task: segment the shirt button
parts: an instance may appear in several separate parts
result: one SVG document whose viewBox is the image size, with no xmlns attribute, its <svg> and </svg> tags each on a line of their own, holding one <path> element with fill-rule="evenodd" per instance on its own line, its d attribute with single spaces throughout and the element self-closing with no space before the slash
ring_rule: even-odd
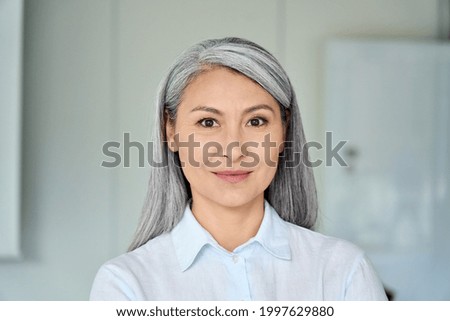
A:
<svg viewBox="0 0 450 321">
<path fill-rule="evenodd" d="M 233 263 L 236 263 L 234 264 L 238 263 L 239 259 L 239 256 L 235 255 L 232 256 Z"/>
</svg>

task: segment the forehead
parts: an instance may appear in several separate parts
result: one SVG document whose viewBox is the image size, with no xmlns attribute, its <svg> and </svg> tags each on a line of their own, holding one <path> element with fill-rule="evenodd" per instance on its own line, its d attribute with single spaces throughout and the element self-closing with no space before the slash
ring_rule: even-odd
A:
<svg viewBox="0 0 450 321">
<path fill-rule="evenodd" d="M 261 104 L 266 104 L 274 107 L 278 105 L 277 101 L 262 87 L 257 83 L 239 72 L 223 67 L 213 67 L 207 69 L 194 78 L 184 90 L 180 107 L 194 108 L 199 105 L 203 105 L 207 106 L 211 105 L 218 108 L 238 108 Z"/>
</svg>

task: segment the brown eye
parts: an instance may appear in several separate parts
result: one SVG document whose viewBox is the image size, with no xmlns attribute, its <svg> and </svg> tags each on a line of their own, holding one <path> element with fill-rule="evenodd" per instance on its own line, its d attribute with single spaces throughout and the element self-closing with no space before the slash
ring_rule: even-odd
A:
<svg viewBox="0 0 450 321">
<path fill-rule="evenodd" d="M 260 117 L 256 118 L 254 118 L 249 121 L 249 125 L 253 127 L 259 127 L 263 125 L 267 122 L 266 120 Z"/>
<path fill-rule="evenodd" d="M 216 123 L 215 120 L 207 118 L 208 119 L 202 119 L 199 123 L 204 127 L 214 127 Z"/>
</svg>

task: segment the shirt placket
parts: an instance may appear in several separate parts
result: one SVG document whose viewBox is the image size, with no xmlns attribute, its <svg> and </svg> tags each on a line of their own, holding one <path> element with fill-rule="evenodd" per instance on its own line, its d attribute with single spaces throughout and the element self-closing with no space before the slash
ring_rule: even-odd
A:
<svg viewBox="0 0 450 321">
<path fill-rule="evenodd" d="M 238 253 L 232 253 L 228 255 L 227 260 L 227 265 L 230 276 L 229 292 L 231 300 L 245 300 L 243 301 L 251 300 L 251 295 L 249 285 L 248 274 L 247 261 L 244 255 L 242 255 L 242 251 Z"/>
</svg>

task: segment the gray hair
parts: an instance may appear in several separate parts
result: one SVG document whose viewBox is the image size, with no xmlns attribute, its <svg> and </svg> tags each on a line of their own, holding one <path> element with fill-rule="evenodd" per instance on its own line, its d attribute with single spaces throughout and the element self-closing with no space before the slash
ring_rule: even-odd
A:
<svg viewBox="0 0 450 321">
<path fill-rule="evenodd" d="M 165 129 L 166 121 L 175 120 L 178 107 L 185 89 L 194 78 L 210 67 L 218 66 L 225 67 L 243 74 L 257 83 L 270 93 L 279 104 L 283 122 L 286 127 L 286 143 L 291 145 L 281 153 L 277 171 L 273 180 L 264 193 L 265 198 L 285 221 L 310 229 L 314 226 L 317 216 L 317 196 L 312 168 L 305 165 L 308 159 L 307 149 L 302 149 L 306 142 L 296 97 L 288 76 L 279 63 L 268 51 L 256 44 L 240 38 L 222 38 L 203 41 L 193 46 L 180 55 L 161 83 L 157 98 L 157 112 L 153 137 L 155 143 L 154 157 L 168 166 L 151 168 L 147 194 L 138 228 L 129 250 L 138 248 L 149 240 L 169 231 L 180 221 L 191 195 L 190 187 L 181 169 L 178 154 L 171 151 L 168 147 Z M 288 160 L 294 160 L 299 154 L 305 159 L 295 166 L 287 166 Z"/>
</svg>

